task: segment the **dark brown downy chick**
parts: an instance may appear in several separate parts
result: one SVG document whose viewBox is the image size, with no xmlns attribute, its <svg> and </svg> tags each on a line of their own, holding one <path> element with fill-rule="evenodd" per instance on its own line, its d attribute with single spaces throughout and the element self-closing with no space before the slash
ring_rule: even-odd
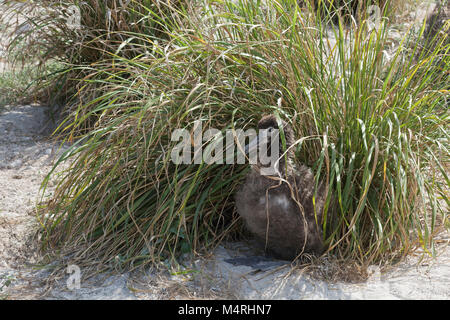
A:
<svg viewBox="0 0 450 320">
<path fill-rule="evenodd" d="M 326 188 L 324 183 L 320 183 L 316 192 L 314 176 L 310 168 L 304 165 L 293 163 L 294 152 L 290 149 L 274 168 L 275 175 L 263 175 L 260 170 L 265 168 L 261 163 L 253 166 L 244 183 L 237 192 L 235 197 L 238 214 L 243 218 L 249 230 L 265 247 L 267 252 L 279 259 L 292 260 L 304 253 L 320 255 L 324 250 L 322 226 L 323 211 L 326 195 Z M 259 133 L 256 139 L 259 146 L 263 143 L 267 143 L 270 150 L 271 140 L 264 140 L 260 138 L 262 129 L 284 131 L 285 145 L 283 146 L 281 134 L 275 135 L 279 139 L 280 157 L 294 142 L 294 134 L 292 128 L 283 121 L 280 129 L 275 116 L 269 115 L 262 118 L 258 124 Z M 255 145 L 254 141 L 248 145 Z"/>
</svg>

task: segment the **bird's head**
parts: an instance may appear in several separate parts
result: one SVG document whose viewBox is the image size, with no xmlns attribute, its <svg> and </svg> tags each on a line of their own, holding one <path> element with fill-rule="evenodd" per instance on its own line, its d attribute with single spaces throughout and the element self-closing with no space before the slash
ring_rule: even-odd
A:
<svg viewBox="0 0 450 320">
<path fill-rule="evenodd" d="M 258 124 L 258 135 L 245 147 L 245 151 L 248 155 L 252 152 L 258 152 L 258 163 L 257 167 L 260 169 L 272 170 L 277 175 L 284 171 L 286 159 L 293 156 L 293 150 L 288 148 L 292 145 L 294 138 L 294 134 L 292 129 L 285 121 L 281 120 L 279 121 L 275 115 L 267 115 L 262 117 Z M 287 149 L 288 151 L 286 154 L 287 158 L 281 158 Z"/>
</svg>

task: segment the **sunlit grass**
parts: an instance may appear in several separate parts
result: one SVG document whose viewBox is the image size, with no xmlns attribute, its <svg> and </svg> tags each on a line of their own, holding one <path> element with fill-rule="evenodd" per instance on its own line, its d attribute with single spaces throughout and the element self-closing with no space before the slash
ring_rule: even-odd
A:
<svg viewBox="0 0 450 320">
<path fill-rule="evenodd" d="M 276 113 L 291 124 L 298 138 L 306 138 L 297 147 L 296 160 L 307 164 L 313 168 L 317 178 L 329 181 L 328 215 L 335 211 L 336 219 L 324 219 L 325 241 L 336 258 L 366 264 L 376 261 L 389 262 L 420 247 L 433 254 L 433 237 L 447 218 L 448 204 L 448 111 L 446 107 L 449 87 L 448 74 L 448 44 L 443 36 L 435 36 L 433 52 L 419 54 L 421 43 L 414 34 L 407 36 L 395 51 L 388 52 L 388 19 L 382 19 L 378 28 L 368 30 L 366 23 L 327 25 L 292 0 L 282 2 L 216 1 L 167 7 L 162 18 L 151 1 L 143 2 L 143 10 L 125 22 L 158 21 L 158 32 L 149 36 L 136 24 L 134 31 L 114 29 L 115 41 L 99 41 L 101 47 L 93 45 L 93 37 L 67 57 L 68 68 L 62 73 L 69 75 L 74 86 L 68 116 L 59 131 L 72 146 L 62 157 L 44 183 L 56 178 L 57 190 L 40 217 L 42 225 L 42 245 L 45 250 L 56 248 L 76 259 L 104 266 L 145 264 L 189 252 L 201 253 L 214 247 L 223 240 L 238 237 L 244 229 L 234 210 L 234 193 L 249 168 L 244 165 L 175 165 L 170 160 L 170 151 L 177 144 L 169 139 L 174 129 L 185 128 L 192 130 L 194 121 L 201 120 L 204 129 L 253 128 L 264 113 Z M 70 159 L 70 168 L 57 175 L 58 164 Z M 107 35 L 93 24 L 99 39 Z"/>
</svg>

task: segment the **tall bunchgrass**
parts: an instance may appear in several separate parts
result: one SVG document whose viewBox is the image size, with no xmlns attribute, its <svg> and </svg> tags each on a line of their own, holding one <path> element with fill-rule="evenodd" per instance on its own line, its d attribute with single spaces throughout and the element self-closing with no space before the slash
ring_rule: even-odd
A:
<svg viewBox="0 0 450 320">
<path fill-rule="evenodd" d="M 204 252 L 226 239 L 237 237 L 244 231 L 234 209 L 234 194 L 249 166 L 216 164 L 176 165 L 171 162 L 171 151 L 176 144 L 169 139 L 174 129 L 186 128 L 193 131 L 193 122 L 200 119 L 204 129 L 215 128 L 220 130 L 255 127 L 262 114 L 275 113 L 291 124 L 301 142 L 296 146 L 296 160 L 310 165 L 318 178 L 329 182 L 328 217 L 324 222 L 325 238 L 330 253 L 340 259 L 366 264 L 376 261 L 387 262 L 420 247 L 433 254 L 433 237 L 447 218 L 448 202 L 448 111 L 446 107 L 448 92 L 448 49 L 444 33 L 435 37 L 434 52 L 419 55 L 421 41 L 412 33 L 403 39 L 394 51 L 389 51 L 389 22 L 383 18 L 377 28 L 370 29 L 363 15 L 359 24 L 326 26 L 320 16 L 300 7 L 296 1 L 210 1 L 178 4 L 158 23 L 169 22 L 162 33 L 149 38 L 145 33 L 116 30 L 121 44 L 92 48 L 92 42 L 81 43 L 76 65 L 68 59 L 68 72 L 79 72 L 85 76 L 74 79 L 77 86 L 74 108 L 59 130 L 73 146 L 63 155 L 44 183 L 44 189 L 51 179 L 57 180 L 57 189 L 40 216 L 43 248 L 49 250 L 55 248 L 71 257 L 100 266 L 131 266 L 173 257 L 186 252 Z M 86 63 L 82 61 L 84 46 L 102 56 Z M 156 15 L 151 6 L 144 2 L 139 22 Z M 69 167 L 57 174 L 58 167 L 69 159 Z"/>
<path fill-rule="evenodd" d="M 0 68 L 0 111 L 7 105 L 11 105 L 20 103 L 25 101 L 30 102 L 26 92 L 29 85 L 32 80 L 38 77 L 37 70 L 31 67 L 25 67 L 27 68 L 12 70 L 8 69 L 2 70 Z"/>
<path fill-rule="evenodd" d="M 56 71 L 53 67 L 51 77 L 38 77 L 38 84 L 30 94 L 40 96 L 51 104 L 65 104 L 65 114 L 72 114 L 77 105 L 96 98 L 96 82 L 88 86 L 78 80 L 89 78 L 96 72 L 97 64 L 110 64 L 115 54 L 129 58 L 147 56 L 147 50 L 153 52 L 154 48 L 169 40 L 168 32 L 179 24 L 183 0 L 167 1 L 146 0 L 142 1 L 122 1 L 114 0 L 100 1 L 92 0 L 84 1 L 70 0 L 66 1 L 52 0 L 44 0 L 21 3 L 13 2 L 4 5 L 0 21 L 8 32 L 8 52 L 13 64 L 36 63 L 40 70 L 47 71 L 49 64 L 60 66 Z M 72 8 L 79 8 L 79 14 Z M 92 122 L 87 122 L 86 127 L 90 126 Z M 82 90 L 84 94 L 77 94 Z"/>
</svg>

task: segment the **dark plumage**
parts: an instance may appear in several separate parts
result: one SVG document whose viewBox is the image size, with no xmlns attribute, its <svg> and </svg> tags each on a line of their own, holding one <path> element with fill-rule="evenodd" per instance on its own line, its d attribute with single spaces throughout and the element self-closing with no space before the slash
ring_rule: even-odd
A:
<svg viewBox="0 0 450 320">
<path fill-rule="evenodd" d="M 436 44 L 442 39 L 446 37 L 444 44 L 442 47 L 443 49 L 450 41 L 450 29 L 445 29 L 443 28 L 447 20 L 450 19 L 450 1 L 445 2 L 439 0 L 432 13 L 427 17 L 426 22 L 426 28 L 423 35 L 424 45 L 424 49 L 426 54 L 431 54 L 435 49 Z M 440 54 L 444 54 L 444 52 L 440 52 Z M 440 33 L 440 36 L 436 36 Z"/>
<path fill-rule="evenodd" d="M 293 151 L 289 151 L 287 155 L 288 163 L 287 168 L 282 158 L 280 162 L 278 176 L 265 176 L 260 174 L 261 164 L 254 165 L 245 182 L 238 191 L 236 195 L 236 205 L 238 214 L 243 218 L 248 228 L 255 237 L 263 243 L 268 252 L 278 258 L 292 260 L 303 253 L 321 254 L 324 250 L 321 225 L 326 192 L 325 184 L 319 184 L 315 200 L 315 208 L 313 202 L 313 197 L 315 190 L 314 174 L 307 166 L 299 164 L 292 164 Z M 278 128 L 276 119 L 272 114 L 262 118 L 258 125 L 259 129 Z M 283 122 L 283 129 L 287 149 L 294 141 L 294 135 L 292 129 Z M 280 157 L 284 150 L 280 141 Z"/>
</svg>

